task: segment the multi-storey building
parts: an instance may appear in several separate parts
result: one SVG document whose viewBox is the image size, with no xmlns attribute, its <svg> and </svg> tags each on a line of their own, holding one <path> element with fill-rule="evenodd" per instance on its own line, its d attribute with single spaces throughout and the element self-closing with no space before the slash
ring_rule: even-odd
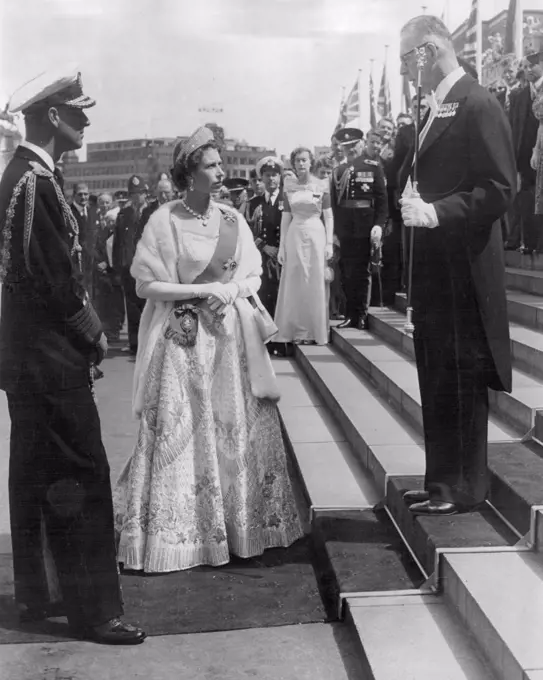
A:
<svg viewBox="0 0 543 680">
<path fill-rule="evenodd" d="M 134 174 L 141 175 L 150 187 L 154 186 L 161 173 L 168 172 L 172 165 L 173 153 L 177 140 L 186 138 L 167 138 L 137 139 L 90 143 L 87 147 L 87 160 L 80 163 L 75 155 L 63 157 L 63 169 L 66 187 L 69 194 L 76 182 L 86 182 L 91 193 L 112 192 L 126 188 L 130 176 Z M 210 124 L 214 129 L 217 139 L 224 142 L 222 155 L 226 176 L 248 178 L 250 170 L 255 166 L 259 159 L 267 155 L 274 155 L 275 151 L 265 147 L 251 146 L 244 142 L 224 138 L 222 129 Z"/>
</svg>

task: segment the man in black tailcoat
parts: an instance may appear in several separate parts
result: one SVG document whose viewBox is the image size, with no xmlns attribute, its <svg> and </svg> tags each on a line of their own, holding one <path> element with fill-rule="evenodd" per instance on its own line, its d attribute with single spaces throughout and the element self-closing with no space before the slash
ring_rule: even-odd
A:
<svg viewBox="0 0 543 680">
<path fill-rule="evenodd" d="M 142 178 L 134 174 L 128 181 L 128 203 L 120 209 L 116 222 L 114 234 L 112 254 L 113 268 L 120 278 L 125 298 L 129 346 L 123 349 L 133 355 L 137 355 L 139 323 L 146 302 L 137 296 L 135 281 L 130 273 L 130 269 L 135 252 L 137 241 L 143 231 L 142 222 L 148 219 L 146 214 L 147 200 L 147 188 Z"/>
<path fill-rule="evenodd" d="M 100 223 L 96 206 L 92 205 L 90 201 L 90 194 L 87 184 L 83 183 L 75 183 L 73 191 L 73 196 L 71 204 L 71 208 L 78 225 L 80 245 L 82 246 L 82 261 L 83 281 L 85 288 L 93 299 L 94 287 L 94 274 L 97 240 L 100 229 Z"/>
<path fill-rule="evenodd" d="M 91 363 L 99 364 L 108 346 L 81 278 L 81 251 L 76 220 L 63 195 L 63 180 L 55 165 L 63 152 L 81 147 L 84 129 L 90 124 L 84 110 L 96 103 L 84 94 L 77 68 L 61 73 L 40 75 L 16 92 L 11 101 L 11 110 L 25 115 L 26 138 L 3 173 L 0 185 L 0 279 L 3 283 L 0 325 L 0 388 L 6 392 L 11 422 L 9 495 L 15 595 L 22 622 L 34 621 L 65 614 L 76 634 L 105 644 L 135 644 L 143 641 L 145 633 L 120 621 L 123 609 L 116 558 L 109 465 L 101 437 L 99 417 L 89 378 Z"/>
<path fill-rule="evenodd" d="M 535 96 L 536 87 L 543 82 L 543 68 L 538 59 L 533 59 L 525 64 L 527 82 L 526 86 L 513 90 L 510 95 L 509 104 L 509 116 L 512 132 L 517 172 L 519 193 L 517 199 L 520 229 L 515 229 L 508 236 L 508 247 L 524 246 L 530 252 L 538 249 L 543 221 L 543 216 L 535 214 L 535 193 L 536 173 L 531 166 L 531 161 L 533 149 L 536 145 L 539 123 L 533 112 L 533 100 Z"/>
<path fill-rule="evenodd" d="M 253 232 L 256 244 L 262 255 L 262 264 L 263 270 L 261 287 L 258 292 L 263 304 L 271 316 L 275 316 L 281 269 L 278 260 L 281 221 L 283 212 L 283 197 L 281 184 L 283 165 L 279 158 L 268 156 L 259 161 L 256 170 L 264 185 L 265 193 L 260 196 L 256 195 L 250 200 L 252 216 Z M 276 356 L 285 354 L 284 344 L 270 342 L 267 346 L 268 351 Z"/>
<path fill-rule="evenodd" d="M 506 305 L 504 260 L 500 221 L 514 198 L 516 181 L 512 140 L 507 118 L 497 99 L 458 66 L 449 31 L 438 18 L 425 15 L 409 21 L 401 31 L 401 72 L 417 82 L 417 47 L 423 52 L 422 84 L 430 105 L 421 130 L 417 196 L 412 190 L 410 177 L 413 165 L 413 152 L 408 157 L 402 169 L 402 216 L 406 225 L 415 229 L 412 301 L 415 350 L 422 404 L 426 455 L 425 491 L 406 493 L 406 500 L 415 514 L 446 515 L 474 508 L 485 500 L 487 492 L 487 452 L 488 388 L 510 392 L 512 385 L 509 331 Z"/>
<path fill-rule="evenodd" d="M 337 328 L 357 327 L 361 330 L 367 329 L 367 314 L 371 292 L 371 250 L 380 246 L 383 230 L 387 216 L 387 199 L 384 173 L 377 155 L 377 159 L 372 159 L 363 154 L 363 132 L 355 128 L 342 128 L 334 134 L 345 153 L 348 160 L 334 170 L 331 182 L 331 202 L 334 215 L 334 229 L 340 243 L 340 261 L 341 279 L 346 301 L 346 318 Z"/>
</svg>

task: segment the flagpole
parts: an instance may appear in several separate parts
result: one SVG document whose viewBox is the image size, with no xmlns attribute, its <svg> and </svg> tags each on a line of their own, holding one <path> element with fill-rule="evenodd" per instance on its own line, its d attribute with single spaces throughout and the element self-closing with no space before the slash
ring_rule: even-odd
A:
<svg viewBox="0 0 543 680">
<path fill-rule="evenodd" d="M 412 180 L 413 195 L 418 195 L 418 170 L 419 164 L 420 142 L 421 110 L 420 104 L 422 97 L 422 71 L 424 67 L 426 59 L 426 47 L 416 48 L 417 56 L 417 113 L 415 117 L 415 140 L 414 159 L 412 172 L 413 182 Z M 409 248 L 408 273 L 407 304 L 406 315 L 406 321 L 404 327 L 404 331 L 409 334 L 413 334 L 414 330 L 412 300 L 412 285 L 414 253 L 414 235 L 416 227 L 411 225 L 410 229 Z"/>
<path fill-rule="evenodd" d="M 375 105 L 375 84 L 373 76 L 374 75 L 373 70 L 374 59 L 370 59 L 370 76 L 371 80 L 370 99 L 370 128 L 373 127 L 373 122 L 376 118 Z"/>
<path fill-rule="evenodd" d="M 520 62 L 523 58 L 524 54 L 523 41 L 524 43 L 523 20 L 523 0 L 516 0 L 515 32 L 514 38 L 515 50 L 515 56 Z"/>
<path fill-rule="evenodd" d="M 480 82 L 482 82 L 482 21 L 480 9 L 480 2 L 476 2 L 476 69 L 478 77 Z"/>
</svg>

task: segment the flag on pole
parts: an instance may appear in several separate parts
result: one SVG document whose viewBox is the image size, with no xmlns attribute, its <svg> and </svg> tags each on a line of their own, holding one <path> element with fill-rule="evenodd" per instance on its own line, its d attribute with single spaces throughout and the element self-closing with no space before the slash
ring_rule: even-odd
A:
<svg viewBox="0 0 543 680">
<path fill-rule="evenodd" d="M 353 120 L 360 117 L 360 109 L 359 86 L 359 77 L 357 77 L 356 81 L 350 93 L 344 103 L 342 113 L 344 126 Z"/>
<path fill-rule="evenodd" d="M 514 54 L 518 60 L 522 59 L 523 53 L 523 16 L 521 0 L 510 0 L 506 22 L 506 26 L 504 48 L 506 54 Z"/>
<path fill-rule="evenodd" d="M 375 128 L 377 124 L 376 117 L 376 111 L 375 94 L 372 71 L 370 70 L 369 82 L 370 112 L 370 124 L 371 128 Z"/>
<path fill-rule="evenodd" d="M 479 3 L 479 0 L 472 0 L 472 5 L 467 27 L 466 32 L 466 41 L 462 56 L 469 64 L 475 68 L 479 77 L 481 77 L 482 53 L 482 26 Z"/>
<path fill-rule="evenodd" d="M 342 88 L 342 96 L 340 105 L 340 109 L 338 119 L 334 131 L 335 132 L 345 126 L 346 122 L 345 117 L 345 88 Z"/>
<path fill-rule="evenodd" d="M 389 117 L 391 113 L 391 102 L 390 89 L 387 74 L 386 60 L 385 60 L 377 104 L 377 111 L 381 117 Z"/>
</svg>

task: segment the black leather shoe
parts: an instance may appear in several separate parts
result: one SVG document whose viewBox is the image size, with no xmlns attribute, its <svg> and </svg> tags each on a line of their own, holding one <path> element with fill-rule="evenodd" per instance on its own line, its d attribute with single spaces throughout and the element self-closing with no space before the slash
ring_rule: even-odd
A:
<svg viewBox="0 0 543 680">
<path fill-rule="evenodd" d="M 337 329 L 343 329 L 352 327 L 352 321 L 350 317 L 346 317 L 341 323 L 336 326 Z"/>
<path fill-rule="evenodd" d="M 360 330 L 368 330 L 369 328 L 369 322 L 367 314 L 361 314 L 359 318 L 356 327 Z"/>
<path fill-rule="evenodd" d="M 429 500 L 429 492 L 422 490 L 413 490 L 404 492 L 403 499 L 407 504 L 421 503 L 425 502 Z"/>
<path fill-rule="evenodd" d="M 430 500 L 420 503 L 415 503 L 409 507 L 410 512 L 416 515 L 437 516 L 448 516 L 457 514 L 459 511 L 458 507 L 453 503 L 439 501 Z"/>
<path fill-rule="evenodd" d="M 77 636 L 83 639 L 93 641 L 100 644 L 113 645 L 134 645 L 141 644 L 146 638 L 146 633 L 141 629 L 126 623 L 119 618 L 115 618 L 100 626 L 86 627 L 77 631 Z"/>
</svg>

